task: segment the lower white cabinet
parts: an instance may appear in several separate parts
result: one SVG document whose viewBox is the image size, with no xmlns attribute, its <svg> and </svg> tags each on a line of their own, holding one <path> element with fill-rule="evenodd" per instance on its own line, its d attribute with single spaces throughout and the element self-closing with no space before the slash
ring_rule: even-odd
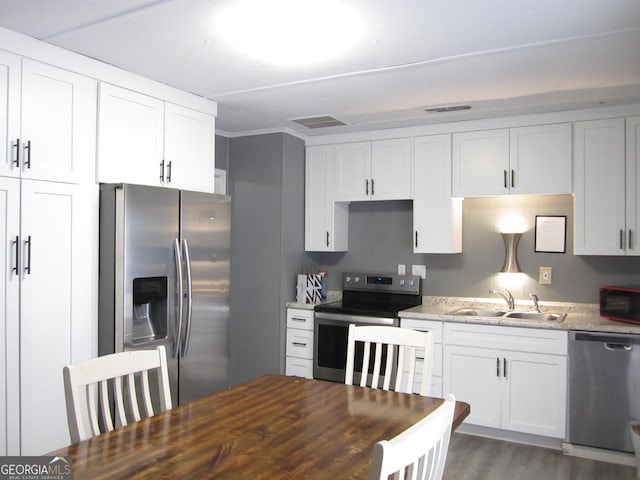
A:
<svg viewBox="0 0 640 480">
<path fill-rule="evenodd" d="M 62 369 L 65 365 L 85 360 L 94 354 L 95 334 L 92 324 L 95 302 L 93 273 L 96 269 L 93 228 L 95 224 L 95 188 L 78 185 L 0 177 L 0 218 L 3 257 L 2 300 L 5 308 L 0 309 L 0 320 L 3 324 L 2 352 L 3 356 L 2 388 L 6 411 L 6 444 L 0 446 L 9 455 L 41 455 L 69 444 L 65 399 L 62 378 Z"/>
<path fill-rule="evenodd" d="M 297 376 L 305 378 L 313 378 L 313 366 L 312 362 L 313 356 L 313 310 L 288 308 L 287 313 L 286 352 L 286 359 L 285 374 L 291 376 Z"/>
<path fill-rule="evenodd" d="M 457 399 L 472 404 L 471 413 L 465 421 L 470 424 L 557 438 L 565 438 L 567 374 L 567 332 L 563 331 L 497 326 L 444 323 L 444 359 L 443 382 L 444 391 L 453 393 Z"/>
</svg>

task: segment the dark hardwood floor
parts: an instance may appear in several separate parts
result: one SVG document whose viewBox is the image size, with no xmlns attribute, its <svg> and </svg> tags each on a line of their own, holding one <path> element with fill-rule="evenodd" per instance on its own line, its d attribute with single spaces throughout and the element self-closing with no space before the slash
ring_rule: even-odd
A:
<svg viewBox="0 0 640 480">
<path fill-rule="evenodd" d="M 565 455 L 560 451 L 496 440 L 458 433 L 454 433 L 450 444 L 444 477 L 445 480 L 613 480 L 636 480 L 636 469 L 632 467 L 574 457 Z"/>
</svg>

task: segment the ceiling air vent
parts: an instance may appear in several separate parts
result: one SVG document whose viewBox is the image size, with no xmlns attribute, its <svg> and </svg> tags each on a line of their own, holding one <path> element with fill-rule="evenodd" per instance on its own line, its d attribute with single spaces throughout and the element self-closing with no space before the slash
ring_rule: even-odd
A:
<svg viewBox="0 0 640 480">
<path fill-rule="evenodd" d="M 472 109 L 470 105 L 454 105 L 450 106 L 445 106 L 426 108 L 425 111 L 429 113 L 443 113 L 459 111 L 468 110 Z"/>
<path fill-rule="evenodd" d="M 303 118 L 291 119 L 292 122 L 299 124 L 303 126 L 311 129 L 331 127 L 341 126 L 345 126 L 347 124 L 329 115 L 323 115 L 325 116 L 320 116 Z"/>
</svg>

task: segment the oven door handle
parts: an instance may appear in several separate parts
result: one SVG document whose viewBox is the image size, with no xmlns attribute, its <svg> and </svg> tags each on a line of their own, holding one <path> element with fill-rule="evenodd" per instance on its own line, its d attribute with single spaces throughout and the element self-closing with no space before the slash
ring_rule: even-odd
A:
<svg viewBox="0 0 640 480">
<path fill-rule="evenodd" d="M 343 322 L 347 324 L 349 323 L 373 325 L 397 325 L 397 317 L 394 316 L 390 317 L 379 317 L 362 315 L 344 314 L 337 313 L 315 312 L 314 316 L 316 320 L 326 320 Z"/>
</svg>

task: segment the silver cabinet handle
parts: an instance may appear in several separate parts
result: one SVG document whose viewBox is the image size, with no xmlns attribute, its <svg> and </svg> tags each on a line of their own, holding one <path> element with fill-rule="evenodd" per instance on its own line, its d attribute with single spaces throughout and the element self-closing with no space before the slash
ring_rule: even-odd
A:
<svg viewBox="0 0 640 480">
<path fill-rule="evenodd" d="M 25 243 L 25 248 L 27 248 L 27 263 L 24 269 L 26 273 L 30 275 L 31 273 L 31 263 L 32 243 L 32 239 L 30 235 L 29 235 L 24 243 Z"/>
<path fill-rule="evenodd" d="M 24 146 L 24 150 L 26 150 L 27 154 L 26 159 L 24 160 L 24 164 L 29 170 L 31 167 L 31 142 L 29 139 L 26 144 L 26 146 Z"/>
<path fill-rule="evenodd" d="M 170 160 L 167 165 L 167 183 L 170 183 L 171 181 L 172 167 L 172 163 Z"/>
<path fill-rule="evenodd" d="M 190 342 L 191 327 L 192 321 L 193 300 L 192 277 L 190 255 L 188 244 L 186 239 L 182 239 L 182 243 L 185 267 L 186 268 L 187 292 L 186 296 L 187 300 L 186 321 L 185 330 L 181 352 L 181 356 L 184 357 L 187 355 Z"/>
<path fill-rule="evenodd" d="M 12 269 L 12 270 L 18 277 L 20 275 L 19 268 L 19 262 L 20 258 L 19 253 L 19 236 L 15 236 L 15 238 L 12 242 L 15 246 L 15 265 Z"/>
<path fill-rule="evenodd" d="M 165 162 L 166 161 L 162 160 L 159 165 L 160 165 L 160 173 L 159 177 L 160 179 L 160 183 L 163 183 L 165 178 L 164 176 Z"/>
<path fill-rule="evenodd" d="M 20 140 L 21 139 L 17 138 L 15 144 L 12 145 L 13 148 L 15 148 L 15 158 L 12 162 L 18 169 L 20 166 Z"/>
<path fill-rule="evenodd" d="M 180 247 L 178 239 L 174 239 L 173 245 L 176 267 L 177 299 L 178 303 L 176 311 L 176 317 L 173 323 L 173 350 L 172 357 L 176 359 L 180 352 L 180 343 L 182 327 L 183 305 L 183 282 L 182 263 L 180 251 Z"/>
</svg>

